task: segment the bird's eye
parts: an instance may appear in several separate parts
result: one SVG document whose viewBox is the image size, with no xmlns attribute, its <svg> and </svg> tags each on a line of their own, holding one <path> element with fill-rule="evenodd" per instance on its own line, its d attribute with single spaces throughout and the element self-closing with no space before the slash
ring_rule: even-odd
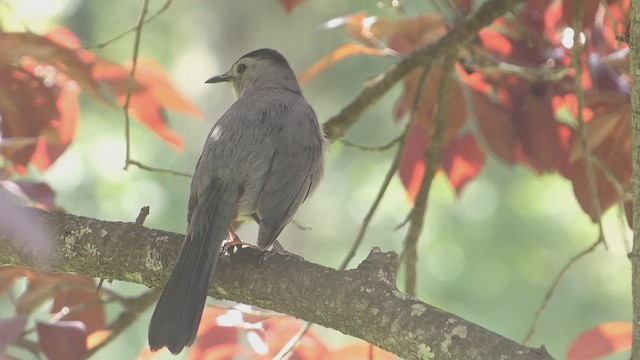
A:
<svg viewBox="0 0 640 360">
<path fill-rule="evenodd" d="M 247 66 L 245 65 L 247 64 L 240 63 L 242 64 L 238 64 L 237 68 L 237 72 L 240 74 L 244 73 L 244 70 L 245 72 Z"/>
</svg>

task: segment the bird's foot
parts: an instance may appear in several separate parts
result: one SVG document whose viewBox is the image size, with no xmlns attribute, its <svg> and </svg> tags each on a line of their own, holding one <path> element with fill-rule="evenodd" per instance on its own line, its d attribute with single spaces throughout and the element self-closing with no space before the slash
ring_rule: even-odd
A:
<svg viewBox="0 0 640 360">
<path fill-rule="evenodd" d="M 233 229 L 229 230 L 230 237 L 231 239 L 223 244 L 223 251 L 228 253 L 233 252 L 233 248 L 249 247 L 254 248 L 260 250 L 258 247 L 252 244 L 242 241 L 237 234 Z"/>
<path fill-rule="evenodd" d="M 304 261 L 304 258 L 301 256 L 290 252 L 284 249 L 284 247 L 276 240 L 273 244 L 272 248 L 271 250 L 264 253 L 260 259 L 259 264 L 261 264 L 266 261 L 273 256 L 277 254 L 280 254 L 289 257 L 298 258 L 296 259 Z"/>
</svg>

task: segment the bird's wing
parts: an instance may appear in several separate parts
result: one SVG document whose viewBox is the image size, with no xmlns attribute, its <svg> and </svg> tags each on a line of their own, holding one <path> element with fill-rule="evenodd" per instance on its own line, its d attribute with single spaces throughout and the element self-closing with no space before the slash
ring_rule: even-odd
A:
<svg viewBox="0 0 640 360">
<path fill-rule="evenodd" d="M 290 221 L 298 208 L 317 184 L 322 174 L 324 139 L 314 112 L 306 102 L 300 102 L 291 109 L 279 114 L 278 122 L 281 126 L 275 148 L 259 199 L 257 211 L 260 219 L 260 228 L 258 238 L 258 245 L 262 248 L 267 248 L 274 242 L 282 230 Z"/>
</svg>

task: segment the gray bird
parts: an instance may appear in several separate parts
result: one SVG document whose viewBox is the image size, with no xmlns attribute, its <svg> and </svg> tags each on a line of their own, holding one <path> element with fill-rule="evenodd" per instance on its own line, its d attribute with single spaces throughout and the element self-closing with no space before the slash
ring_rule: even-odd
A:
<svg viewBox="0 0 640 360">
<path fill-rule="evenodd" d="M 254 217 L 259 224 L 257 244 L 260 249 L 268 249 L 291 219 L 301 204 L 314 190 L 322 177 L 325 151 L 327 143 L 314 111 L 304 98 L 296 77 L 285 58 L 273 49 L 259 49 L 244 55 L 224 74 L 210 78 L 206 83 L 229 82 L 237 99 L 212 128 L 197 164 L 191 187 L 188 209 L 186 237 L 176 264 L 157 304 L 149 326 L 149 347 L 154 351 L 166 346 L 174 355 L 194 342 L 212 277 L 222 244 L 228 231 L 233 234 L 230 224 L 238 217 Z"/>
</svg>

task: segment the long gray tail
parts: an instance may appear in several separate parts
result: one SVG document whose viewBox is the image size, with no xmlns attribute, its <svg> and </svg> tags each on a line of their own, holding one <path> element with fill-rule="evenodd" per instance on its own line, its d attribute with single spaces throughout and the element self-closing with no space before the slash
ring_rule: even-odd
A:
<svg viewBox="0 0 640 360">
<path fill-rule="evenodd" d="M 174 354 L 178 354 L 185 346 L 189 346 L 194 342 L 201 318 L 208 291 L 220 250 L 221 244 L 226 235 L 235 210 L 235 203 L 238 197 L 238 190 L 222 186 L 215 181 L 209 186 L 199 201 L 195 208 L 187 231 L 186 238 L 175 266 L 158 302 L 150 322 L 148 338 L 151 350 L 155 351 L 165 346 Z"/>
</svg>

